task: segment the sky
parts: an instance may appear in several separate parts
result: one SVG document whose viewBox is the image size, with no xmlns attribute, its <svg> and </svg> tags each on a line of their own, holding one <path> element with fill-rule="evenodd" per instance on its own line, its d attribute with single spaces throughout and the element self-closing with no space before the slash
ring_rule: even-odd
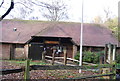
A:
<svg viewBox="0 0 120 81">
<path fill-rule="evenodd" d="M 84 11 L 83 10 L 84 14 L 84 21 L 92 22 L 90 21 L 96 16 L 106 17 L 105 16 L 104 9 L 105 9 L 109 8 L 112 13 L 113 16 L 118 16 L 118 3 L 120 0 L 84 0 L 84 9 L 83 7 Z M 73 15 L 73 20 L 78 21 L 80 20 L 81 16 L 80 12 L 81 14 L 81 0 L 71 0 L 70 5 L 71 3 L 71 15 Z"/>
<path fill-rule="evenodd" d="M 110 8 L 108 9 L 111 11 L 112 15 L 111 15 L 112 17 L 117 16 L 118 16 L 118 3 L 120 0 L 83 0 L 84 2 L 84 8 L 83 6 L 84 11 L 83 9 L 84 17 L 83 15 L 84 22 L 92 22 L 96 16 L 101 16 L 103 19 L 105 16 L 104 9 Z M 81 13 L 82 9 L 81 11 L 82 7 L 81 4 L 82 0 L 63 0 L 68 6 L 68 12 L 69 18 L 68 20 L 64 20 L 66 21 L 70 22 L 68 21 L 77 22 L 81 22 Z M 9 6 L 10 3 L 6 0 L 4 1 L 7 1 L 7 4 L 4 4 L 5 8 L 1 9 L 0 10 L 1 11 L 3 12 L 0 12 L 0 15 L 2 15 Z M 42 17 L 41 18 L 41 20 L 45 20 L 45 18 L 44 18 L 37 13 L 39 13 L 37 8 L 30 16 L 34 15 Z M 15 13 L 13 13 L 11 11 L 10 15 L 11 14 L 11 13 L 17 16 L 19 15 Z M 5 18 L 9 19 L 10 17 L 11 16 L 9 15 Z M 13 0 L 16 1 L 18 0 Z M 43 0 L 46 1 L 48 0 Z M 16 4 L 15 6 L 17 6 Z"/>
</svg>

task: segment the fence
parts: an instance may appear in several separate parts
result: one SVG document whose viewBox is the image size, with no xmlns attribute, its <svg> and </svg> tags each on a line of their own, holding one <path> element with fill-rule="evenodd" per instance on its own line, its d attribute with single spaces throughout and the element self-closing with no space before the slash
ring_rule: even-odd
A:
<svg viewBox="0 0 120 81">
<path fill-rule="evenodd" d="M 29 71 L 34 70 L 76 70 L 83 69 L 81 70 L 90 69 L 97 69 L 101 70 L 101 68 L 104 72 L 104 74 L 102 74 L 103 72 L 102 73 L 98 75 L 88 76 L 76 78 L 73 79 L 80 79 L 93 78 L 105 76 L 111 76 L 109 78 L 115 79 L 116 77 L 115 78 L 116 72 L 116 67 L 113 63 L 113 65 L 106 64 L 96 65 L 90 65 L 78 66 L 74 66 L 60 65 L 31 65 L 30 67 L 30 60 L 26 60 L 25 67 L 19 69 L 5 70 L 1 70 L 1 71 L 3 75 L 12 73 L 16 73 L 24 71 L 24 79 L 26 80 L 31 78 L 29 77 L 30 75 Z M 72 79 L 74 78 L 70 78 L 68 79 Z"/>
</svg>

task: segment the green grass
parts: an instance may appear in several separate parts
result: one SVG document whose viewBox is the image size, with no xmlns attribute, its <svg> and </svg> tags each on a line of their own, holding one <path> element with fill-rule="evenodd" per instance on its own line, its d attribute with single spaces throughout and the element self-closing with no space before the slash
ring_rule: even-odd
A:
<svg viewBox="0 0 120 81">
<path fill-rule="evenodd" d="M 17 60 L 2 60 L 0 61 L 5 61 L 15 64 L 25 64 L 26 61 L 24 60 L 25 61 Z M 36 62 L 34 61 L 30 61 L 30 65 L 47 65 L 49 63 L 42 62 L 41 60 Z"/>
</svg>

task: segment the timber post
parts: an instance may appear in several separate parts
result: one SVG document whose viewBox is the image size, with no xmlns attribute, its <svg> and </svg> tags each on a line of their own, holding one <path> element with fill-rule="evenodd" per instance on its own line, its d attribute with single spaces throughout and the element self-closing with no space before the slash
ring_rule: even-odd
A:
<svg viewBox="0 0 120 81">
<path fill-rule="evenodd" d="M 104 64 L 107 64 L 106 60 L 107 62 L 107 50 L 108 52 L 107 44 L 105 44 L 104 53 Z"/>
<path fill-rule="evenodd" d="M 30 60 L 28 58 L 25 63 L 25 67 L 24 78 L 25 81 L 29 81 L 27 80 L 30 79 L 30 76 L 29 72 L 30 68 Z"/>
<path fill-rule="evenodd" d="M 42 53 L 42 61 L 45 62 L 45 56 L 46 52 L 45 49 Z"/>
<path fill-rule="evenodd" d="M 55 54 L 56 50 L 57 49 L 53 48 L 52 59 L 52 65 L 54 65 L 55 58 Z"/>
<path fill-rule="evenodd" d="M 64 48 L 63 52 L 64 54 L 64 65 L 68 64 L 67 63 L 67 51 L 65 47 Z"/>
</svg>

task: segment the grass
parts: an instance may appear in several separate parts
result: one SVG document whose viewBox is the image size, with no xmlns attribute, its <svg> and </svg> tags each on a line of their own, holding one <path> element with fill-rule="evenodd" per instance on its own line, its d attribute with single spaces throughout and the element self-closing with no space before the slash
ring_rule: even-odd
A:
<svg viewBox="0 0 120 81">
<path fill-rule="evenodd" d="M 25 64 L 26 61 L 24 60 L 25 61 L 19 60 L 2 60 L 0 61 L 5 61 L 15 64 Z M 41 60 L 39 61 L 30 61 L 30 65 L 47 65 L 49 63 L 42 62 Z"/>
</svg>

